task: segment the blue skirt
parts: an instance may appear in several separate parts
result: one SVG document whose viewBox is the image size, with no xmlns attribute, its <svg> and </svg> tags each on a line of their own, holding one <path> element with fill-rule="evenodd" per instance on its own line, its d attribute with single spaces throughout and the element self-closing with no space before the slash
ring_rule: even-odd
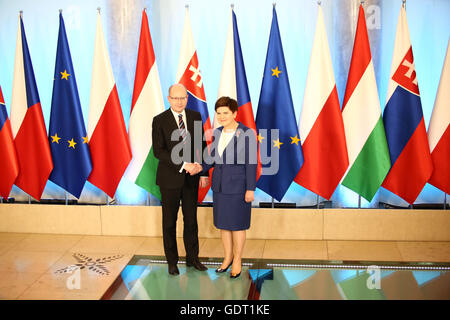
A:
<svg viewBox="0 0 450 320">
<path fill-rule="evenodd" d="M 219 192 L 213 192 L 213 208 L 214 224 L 216 228 L 224 230 L 236 231 L 249 229 L 251 217 L 251 202 L 249 203 L 245 202 L 245 194 L 226 194 Z"/>
</svg>

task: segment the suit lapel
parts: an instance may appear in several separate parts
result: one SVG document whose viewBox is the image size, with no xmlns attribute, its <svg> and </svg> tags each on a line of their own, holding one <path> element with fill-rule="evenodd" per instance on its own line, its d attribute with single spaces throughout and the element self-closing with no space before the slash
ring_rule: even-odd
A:
<svg viewBox="0 0 450 320">
<path fill-rule="evenodd" d="M 166 117 L 167 119 L 166 124 L 167 122 L 167 127 L 170 131 L 171 133 L 172 131 L 178 129 L 178 125 L 173 115 L 173 114 L 169 106 L 169 108 L 166 112 L 165 118 Z"/>
</svg>

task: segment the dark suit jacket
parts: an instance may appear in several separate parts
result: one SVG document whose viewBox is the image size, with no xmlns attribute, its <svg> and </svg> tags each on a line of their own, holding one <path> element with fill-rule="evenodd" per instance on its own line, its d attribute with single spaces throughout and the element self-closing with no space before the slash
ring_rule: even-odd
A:
<svg viewBox="0 0 450 320">
<path fill-rule="evenodd" d="M 219 156 L 217 148 L 223 127 L 217 128 L 214 132 L 210 157 L 206 159 L 203 165 L 203 172 L 207 172 L 212 167 L 214 167 L 211 184 L 211 189 L 215 192 L 221 192 L 227 194 L 243 194 L 248 190 L 254 191 L 256 187 L 257 165 L 257 146 L 255 134 L 247 127 L 240 122 L 237 131 L 237 132 L 225 149 L 221 157 Z"/>
<path fill-rule="evenodd" d="M 185 109 L 186 115 L 186 128 L 189 134 L 185 144 L 182 142 L 182 138 L 178 135 L 179 131 L 178 125 L 170 109 L 167 110 L 154 117 L 152 125 L 152 135 L 153 151 L 155 156 L 159 161 L 157 170 L 156 183 L 162 188 L 166 188 L 170 189 L 182 187 L 185 181 L 194 188 L 198 188 L 199 175 L 191 176 L 183 171 L 179 173 L 184 161 L 187 162 L 195 162 L 202 163 L 201 158 L 202 150 L 206 147 L 206 143 L 203 139 L 204 132 L 203 131 L 202 121 L 200 113 L 189 109 Z M 198 120 L 202 130 L 200 135 L 196 132 L 197 136 L 194 136 L 194 122 Z M 181 163 L 174 163 L 171 156 L 174 149 L 177 155 L 182 155 L 182 159 L 179 159 Z M 175 141 L 170 140 L 174 131 L 179 138 Z"/>
</svg>

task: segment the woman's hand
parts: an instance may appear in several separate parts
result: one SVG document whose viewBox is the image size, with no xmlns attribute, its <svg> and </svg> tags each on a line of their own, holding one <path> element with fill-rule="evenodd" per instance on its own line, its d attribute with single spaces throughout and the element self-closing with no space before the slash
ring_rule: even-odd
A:
<svg viewBox="0 0 450 320">
<path fill-rule="evenodd" d="M 254 191 L 248 190 L 247 190 L 245 194 L 245 202 L 249 203 L 250 202 L 254 201 Z"/>
<path fill-rule="evenodd" d="M 200 177 L 199 184 L 200 188 L 204 188 L 208 186 L 209 182 L 209 178 L 207 177 Z"/>
</svg>

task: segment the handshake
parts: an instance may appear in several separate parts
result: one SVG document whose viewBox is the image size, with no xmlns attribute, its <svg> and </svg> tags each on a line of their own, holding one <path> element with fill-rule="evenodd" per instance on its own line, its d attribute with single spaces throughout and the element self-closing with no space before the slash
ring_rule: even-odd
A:
<svg viewBox="0 0 450 320">
<path fill-rule="evenodd" d="M 202 165 L 201 165 L 198 163 L 186 163 L 184 166 L 184 170 L 190 174 L 191 175 L 195 175 L 203 171 Z"/>
</svg>

